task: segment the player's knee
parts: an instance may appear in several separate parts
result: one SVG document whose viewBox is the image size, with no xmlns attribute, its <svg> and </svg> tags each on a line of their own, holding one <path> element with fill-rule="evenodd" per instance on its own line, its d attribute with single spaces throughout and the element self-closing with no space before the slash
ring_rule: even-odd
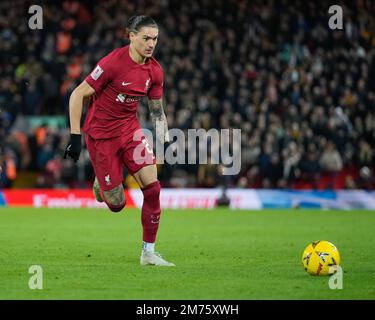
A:
<svg viewBox="0 0 375 320">
<path fill-rule="evenodd" d="M 109 191 L 103 191 L 103 197 L 109 209 L 113 212 L 118 212 L 122 210 L 125 206 L 126 202 L 123 186 L 121 185 Z"/>
</svg>

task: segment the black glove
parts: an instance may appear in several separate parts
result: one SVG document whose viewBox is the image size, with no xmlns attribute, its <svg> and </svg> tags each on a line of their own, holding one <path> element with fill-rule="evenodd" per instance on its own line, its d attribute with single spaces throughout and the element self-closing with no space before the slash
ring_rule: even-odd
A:
<svg viewBox="0 0 375 320">
<path fill-rule="evenodd" d="M 70 136 L 70 140 L 65 150 L 64 157 L 65 160 L 68 156 L 74 160 L 74 162 L 77 162 L 79 158 L 82 146 L 81 139 L 81 134 L 71 134 Z"/>
</svg>

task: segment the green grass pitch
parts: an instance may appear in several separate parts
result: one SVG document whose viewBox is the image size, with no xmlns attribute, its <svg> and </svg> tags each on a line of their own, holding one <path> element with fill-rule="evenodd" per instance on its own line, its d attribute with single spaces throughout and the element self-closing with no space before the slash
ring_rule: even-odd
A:
<svg viewBox="0 0 375 320">
<path fill-rule="evenodd" d="M 163 210 L 158 236 L 157 251 L 176 264 L 176 268 L 140 267 L 139 260 L 141 245 L 140 210 L 128 209 L 116 215 L 101 209 L 23 209 L 1 208 L 0 213 L 0 299 L 375 299 L 375 211 L 270 210 L 254 211 L 233 211 L 225 209 L 205 210 Z M 339 249 L 342 258 L 343 278 L 343 289 L 331 290 L 328 285 L 329 277 L 316 277 L 308 275 L 303 269 L 300 256 L 307 244 L 314 240 L 327 240 L 333 242 Z M 30 290 L 27 283 L 32 275 L 27 271 L 31 265 L 40 265 L 43 269 L 43 290 Z"/>
</svg>

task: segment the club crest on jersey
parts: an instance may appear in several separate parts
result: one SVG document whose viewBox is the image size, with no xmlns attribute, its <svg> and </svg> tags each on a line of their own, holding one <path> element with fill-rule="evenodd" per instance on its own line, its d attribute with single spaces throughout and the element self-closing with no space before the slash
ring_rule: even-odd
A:
<svg viewBox="0 0 375 320">
<path fill-rule="evenodd" d="M 111 185 L 112 184 L 110 178 L 109 174 L 105 176 L 105 181 L 106 185 Z"/>
<path fill-rule="evenodd" d="M 147 91 L 149 87 L 150 79 L 149 77 L 146 81 L 145 86 L 145 91 Z"/>
</svg>

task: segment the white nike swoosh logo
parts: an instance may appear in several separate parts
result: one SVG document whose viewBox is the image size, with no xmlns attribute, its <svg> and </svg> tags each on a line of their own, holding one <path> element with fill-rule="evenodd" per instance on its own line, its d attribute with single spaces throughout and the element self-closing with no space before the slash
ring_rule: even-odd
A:
<svg viewBox="0 0 375 320">
<path fill-rule="evenodd" d="M 131 83 L 122 82 L 122 85 L 125 86 L 131 84 Z"/>
</svg>

